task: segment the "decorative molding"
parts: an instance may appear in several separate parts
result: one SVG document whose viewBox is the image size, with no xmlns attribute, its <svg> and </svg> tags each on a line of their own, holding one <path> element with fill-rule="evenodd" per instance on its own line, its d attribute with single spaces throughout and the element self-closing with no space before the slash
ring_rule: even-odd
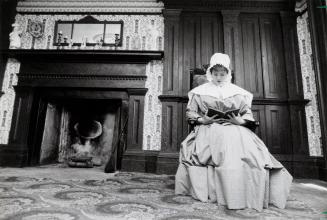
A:
<svg viewBox="0 0 327 220">
<path fill-rule="evenodd" d="M 7 50 L 3 51 L 3 54 L 11 58 L 15 58 L 19 60 L 26 59 L 32 59 L 34 60 L 38 58 L 45 59 L 53 58 L 54 59 L 61 59 L 70 60 L 81 59 L 104 60 L 111 61 L 124 60 L 125 63 L 131 61 L 136 62 L 147 63 L 152 60 L 162 60 L 164 52 L 162 51 L 141 51 L 119 50 L 42 50 L 38 49 L 34 50 L 24 49 L 13 49 L 11 50 Z"/>
<path fill-rule="evenodd" d="M 307 104 L 311 100 L 305 99 L 277 99 L 268 99 L 254 98 L 253 100 L 253 104 L 256 105 L 298 105 L 303 106 Z"/>
<path fill-rule="evenodd" d="M 94 17 L 90 15 L 87 16 L 77 21 L 79 23 L 84 23 L 82 22 L 89 23 L 94 23 L 101 22 L 99 20 Z"/>
<path fill-rule="evenodd" d="M 287 104 L 294 105 L 301 105 L 303 106 L 309 103 L 311 101 L 307 99 L 292 100 L 288 99 L 290 100 L 285 99 L 285 100 L 268 99 L 258 98 L 254 98 L 253 100 L 253 104 L 256 105 L 268 105 L 266 104 L 272 105 L 270 104 L 279 105 L 289 105 Z M 157 98 L 159 98 L 161 102 L 188 102 L 188 98 L 187 96 L 169 95 L 161 95 Z"/>
<path fill-rule="evenodd" d="M 179 17 L 182 11 L 181 9 L 164 9 L 163 12 L 164 17 L 170 20 L 174 20 L 175 19 L 179 20 Z"/>
<path fill-rule="evenodd" d="M 219 1 L 215 0 L 204 0 L 200 1 L 196 0 L 182 0 L 178 1 L 174 0 L 161 0 L 164 2 L 165 8 L 174 8 L 191 9 L 196 8 L 199 10 L 200 8 L 205 9 L 216 10 L 229 9 L 233 10 L 234 9 L 246 8 L 259 9 L 277 10 L 288 9 L 293 9 L 293 5 L 289 1 L 285 0 L 274 0 L 262 1 L 250 0 L 246 1 L 242 0 L 223 0 Z"/>
<path fill-rule="evenodd" d="M 223 22 L 226 23 L 234 23 L 238 22 L 239 18 L 240 11 L 236 10 L 222 10 L 221 13 L 223 17 Z"/>
<path fill-rule="evenodd" d="M 46 21 L 44 19 L 43 22 L 31 20 L 29 18 L 27 28 L 27 32 L 31 34 L 33 38 L 42 38 L 44 34 L 44 29 Z"/>
<path fill-rule="evenodd" d="M 132 0 L 134 1 L 126 0 L 115 1 L 93 0 L 54 0 L 50 1 L 40 0 L 27 0 L 23 1 L 19 1 L 17 7 L 17 12 L 22 13 L 77 13 L 129 13 L 161 13 L 164 6 L 162 2 L 158 2 L 154 0 Z"/>
<path fill-rule="evenodd" d="M 138 89 L 127 89 L 127 93 L 130 95 L 142 95 L 144 96 L 148 90 L 147 88 L 142 88 Z"/>
<path fill-rule="evenodd" d="M 127 75 L 100 75 L 90 74 L 86 75 L 68 74 L 36 74 L 20 73 L 18 78 L 27 79 L 78 79 L 97 80 L 140 80 L 144 81 L 146 80 L 147 76 Z"/>
<path fill-rule="evenodd" d="M 157 98 L 159 98 L 161 102 L 188 102 L 188 97 L 186 96 L 170 95 L 161 95 Z"/>
</svg>

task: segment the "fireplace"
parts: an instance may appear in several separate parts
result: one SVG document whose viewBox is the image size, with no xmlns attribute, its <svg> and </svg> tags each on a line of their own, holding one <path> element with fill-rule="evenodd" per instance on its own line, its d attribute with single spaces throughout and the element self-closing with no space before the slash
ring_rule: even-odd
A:
<svg viewBox="0 0 327 220">
<path fill-rule="evenodd" d="M 126 118 L 120 118 L 121 112 L 121 100 L 106 100 L 72 99 L 65 99 L 61 100 L 51 100 L 47 101 L 44 119 L 44 124 L 37 128 L 42 133 L 40 142 L 40 150 L 35 151 L 40 155 L 33 155 L 39 160 L 39 164 L 63 163 L 67 164 L 71 158 L 79 153 L 82 157 L 85 154 L 91 154 L 95 159 L 92 164 L 100 166 L 108 162 L 110 157 L 117 158 L 116 149 L 119 140 L 117 140 L 120 120 L 126 121 Z M 87 122 L 95 122 L 100 125 L 98 134 L 94 137 L 86 139 L 85 135 L 78 132 L 76 125 L 81 125 L 86 124 L 84 130 L 92 127 L 92 124 Z M 82 148 L 83 151 L 80 154 L 74 147 Z M 86 149 L 86 140 L 88 140 L 89 148 Z"/>
<path fill-rule="evenodd" d="M 143 139 L 144 98 L 147 91 L 145 87 L 146 75 L 146 66 L 148 62 L 162 58 L 163 53 L 150 51 L 66 51 L 44 50 L 15 50 L 8 53 L 9 57 L 13 57 L 19 60 L 21 64 L 17 85 L 15 89 L 16 94 L 12 121 L 8 144 L 0 147 L 0 165 L 11 166 L 32 166 L 60 162 L 64 163 L 71 154 L 71 146 L 79 141 L 74 126 L 85 119 L 92 120 L 99 122 L 104 131 L 91 142 L 104 166 L 108 162 L 109 158 L 113 158 L 111 166 L 115 169 L 131 170 L 133 163 L 130 155 L 139 155 L 143 153 L 142 147 Z"/>
<path fill-rule="evenodd" d="M 96 157 L 99 162 L 97 165 L 107 165 L 110 157 L 114 163 L 110 165 L 116 169 L 120 169 L 124 151 L 128 143 L 127 136 L 128 127 L 126 125 L 128 119 L 131 97 L 128 92 L 131 89 L 123 90 L 106 89 L 106 90 L 90 88 L 83 89 L 77 88 L 56 88 L 46 87 L 40 88 L 28 88 L 33 91 L 32 96 L 33 99 L 29 115 L 25 116 L 36 123 L 29 123 L 27 158 L 26 165 L 32 166 L 53 163 L 60 163 L 67 164 L 70 157 L 75 156 L 74 145 L 79 144 L 84 144 L 85 140 L 81 138 L 76 129 L 76 125 L 88 121 L 97 121 L 101 126 L 101 134 L 89 141 L 92 148 L 92 155 Z M 18 85 L 17 90 L 19 95 L 20 88 Z M 23 95 L 27 94 L 24 89 Z"/>
</svg>

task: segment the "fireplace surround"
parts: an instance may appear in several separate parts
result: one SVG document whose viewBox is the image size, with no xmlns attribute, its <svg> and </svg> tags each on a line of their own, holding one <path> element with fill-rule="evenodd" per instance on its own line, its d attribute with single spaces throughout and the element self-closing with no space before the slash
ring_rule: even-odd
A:
<svg viewBox="0 0 327 220">
<path fill-rule="evenodd" d="M 40 151 L 43 137 L 47 106 L 56 99 L 58 103 L 80 101 L 91 105 L 96 102 L 109 103 L 115 103 L 118 117 L 115 128 L 112 145 L 117 145 L 117 150 L 113 152 L 115 169 L 131 170 L 132 163 L 130 155 L 135 154 L 139 155 L 144 153 L 142 149 L 142 141 L 144 110 L 144 98 L 147 90 L 145 86 L 146 76 L 146 64 L 152 60 L 161 60 L 164 52 L 152 51 L 88 51 L 34 50 L 8 50 L 7 57 L 18 59 L 22 65 L 18 74 L 18 82 L 14 89 L 16 93 L 13 116 L 8 144 L 0 147 L 0 165 L 15 166 L 34 166 L 40 164 Z M 128 120 L 125 131 L 123 124 Z M 123 133 L 118 140 L 118 132 Z M 124 154 L 130 156 L 124 158 Z"/>
</svg>

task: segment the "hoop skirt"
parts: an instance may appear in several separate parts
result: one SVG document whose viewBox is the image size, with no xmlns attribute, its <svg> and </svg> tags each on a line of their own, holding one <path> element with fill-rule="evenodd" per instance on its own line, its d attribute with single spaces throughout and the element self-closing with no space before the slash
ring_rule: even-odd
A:
<svg viewBox="0 0 327 220">
<path fill-rule="evenodd" d="M 180 155 L 180 162 L 176 175 L 175 190 L 175 194 L 190 195 L 194 198 L 204 202 L 216 202 L 220 205 L 225 205 L 230 209 L 234 209 L 253 208 L 259 211 L 271 204 L 280 208 L 284 208 L 290 189 L 292 177 L 282 164 L 275 159 L 269 152 L 267 148 L 260 138 L 250 130 L 245 127 L 231 124 L 223 124 L 214 123 L 209 125 L 197 125 L 181 144 Z M 243 114 L 243 118 L 249 120 L 253 120 L 250 105 L 244 96 L 240 95 L 236 95 L 226 98 L 222 98 L 195 94 L 191 94 L 187 108 L 187 116 L 189 120 L 195 120 L 198 116 L 203 116 L 209 107 L 224 111 L 231 109 L 240 108 Z"/>
</svg>

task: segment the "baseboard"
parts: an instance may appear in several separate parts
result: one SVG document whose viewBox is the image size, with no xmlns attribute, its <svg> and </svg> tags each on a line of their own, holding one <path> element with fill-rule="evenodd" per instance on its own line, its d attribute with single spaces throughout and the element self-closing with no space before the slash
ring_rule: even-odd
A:
<svg viewBox="0 0 327 220">
<path fill-rule="evenodd" d="M 179 162 L 179 152 L 167 152 L 135 150 L 133 151 L 126 151 L 123 156 L 121 171 L 153 173 L 175 175 Z M 311 158 L 306 157 L 293 159 L 278 158 L 280 162 L 287 168 L 294 178 L 306 178 L 319 179 L 327 181 L 327 170 L 326 165 L 323 159 Z M 13 167 L 20 167 L 27 166 L 27 160 L 28 152 L 18 145 L 0 145 L 0 166 Z"/>
<path fill-rule="evenodd" d="M 178 153 L 167 153 L 156 151 L 126 151 L 123 156 L 122 163 L 122 171 L 137 172 L 155 173 L 160 174 L 175 174 L 178 166 Z"/>
<path fill-rule="evenodd" d="M 293 167 L 293 171 L 292 174 L 294 178 L 306 178 L 315 179 L 319 179 L 319 166 L 317 166 L 315 162 L 307 162 L 301 161 L 303 162 L 298 162 L 294 161 L 292 167 Z"/>
<path fill-rule="evenodd" d="M 166 174 L 173 175 L 176 173 L 179 162 L 179 154 L 178 152 L 170 153 L 164 152 L 160 152 L 158 155 L 157 164 L 157 168 L 156 173 L 159 174 Z"/>
<path fill-rule="evenodd" d="M 320 167 L 319 172 L 319 179 L 325 181 L 327 181 L 327 168 L 325 167 Z"/>
<path fill-rule="evenodd" d="M 0 145 L 0 166 L 5 167 L 22 167 L 27 166 L 27 161 L 28 153 L 26 150 L 22 150 L 22 147 L 17 145 Z"/>
<path fill-rule="evenodd" d="M 156 172 L 158 151 L 126 151 L 123 156 L 121 169 L 122 171 L 135 172 L 155 173 Z"/>
</svg>

